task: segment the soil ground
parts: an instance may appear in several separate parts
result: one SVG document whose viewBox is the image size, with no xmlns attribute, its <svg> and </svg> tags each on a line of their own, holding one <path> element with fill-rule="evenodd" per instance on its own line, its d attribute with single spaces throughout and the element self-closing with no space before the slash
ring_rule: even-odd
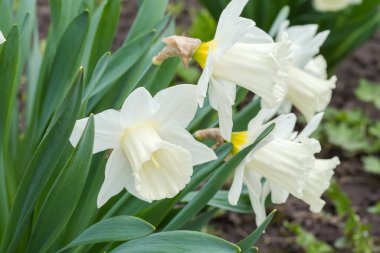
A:
<svg viewBox="0 0 380 253">
<path fill-rule="evenodd" d="M 260 252 L 267 253 L 301 253 L 306 251 L 295 244 L 296 237 L 284 228 L 283 221 L 295 222 L 302 225 L 305 230 L 314 234 L 317 238 L 327 242 L 332 245 L 342 234 L 343 223 L 337 218 L 333 207 L 327 199 L 326 211 L 332 215 L 328 216 L 310 213 L 307 206 L 295 198 L 290 198 L 286 204 L 273 207 L 279 211 L 264 235 L 260 239 L 258 244 Z M 380 118 L 379 112 L 373 110 L 370 106 L 359 101 L 355 97 L 354 92 L 359 80 L 363 78 L 380 83 L 380 32 L 345 59 L 337 69 L 338 84 L 333 96 L 332 107 L 350 109 L 360 106 L 372 117 Z M 377 243 L 380 243 L 380 216 L 368 213 L 367 208 L 380 200 L 380 177 L 365 172 L 359 157 L 347 157 L 338 149 L 332 149 L 326 154 L 325 158 L 340 154 L 341 164 L 337 169 L 335 177 L 343 190 L 350 198 L 356 211 L 364 223 L 371 224 L 371 233 Z M 213 220 L 211 226 L 220 236 L 233 242 L 237 242 L 251 232 L 254 226 L 253 215 L 242 215 L 228 212 Z M 120 22 L 114 46 L 115 49 L 120 45 L 128 30 L 136 14 L 137 0 L 124 0 Z M 48 25 L 50 20 L 47 0 L 38 0 L 39 7 L 38 11 L 41 37 L 46 36 Z M 183 24 L 190 22 L 186 16 L 178 21 Z M 195 0 L 187 0 L 189 5 L 197 4 Z"/>
</svg>

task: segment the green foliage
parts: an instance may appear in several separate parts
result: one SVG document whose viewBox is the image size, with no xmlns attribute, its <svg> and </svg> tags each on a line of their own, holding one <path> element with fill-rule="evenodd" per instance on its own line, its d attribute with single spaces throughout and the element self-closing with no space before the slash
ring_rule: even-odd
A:
<svg viewBox="0 0 380 253">
<path fill-rule="evenodd" d="M 380 215 L 380 202 L 377 202 L 376 205 L 373 206 L 368 208 L 368 212 L 373 214 Z"/>
<path fill-rule="evenodd" d="M 151 252 L 156 250 L 158 242 L 162 252 L 214 252 L 240 252 L 238 246 L 204 233 L 175 230 L 180 227 L 190 228 L 188 221 L 199 221 L 192 228 L 200 228 L 212 218 L 218 209 L 210 209 L 206 205 L 222 187 L 226 179 L 255 144 L 225 162 L 231 148 L 230 144 L 223 145 L 215 151 L 219 159 L 195 167 L 191 181 L 176 197 L 150 203 L 145 202 L 125 192 L 116 196 L 99 210 L 95 204 L 103 179 L 109 152 L 92 155 L 94 128 L 93 113 L 112 108 L 119 109 L 124 100 L 135 88 L 143 86 L 153 94 L 171 85 L 177 71 L 179 59 L 170 59 L 158 67 L 151 64 L 152 59 L 163 47 L 162 38 L 173 34 L 175 29 L 173 20 L 165 14 L 168 0 L 139 1 L 139 10 L 130 30 L 121 47 L 111 52 L 120 16 L 121 0 L 84 0 L 72 1 L 50 0 L 51 24 L 46 38 L 40 38 L 36 20 L 36 0 L 0 1 L 0 28 L 7 40 L 0 48 L 0 173 L 0 252 L 22 252 L 44 253 L 49 252 L 117 252 L 126 250 L 130 252 Z M 207 105 L 200 110 L 189 128 L 192 132 L 201 126 L 212 127 L 216 124 L 216 113 Z M 85 117 L 90 117 L 80 142 L 74 149 L 68 140 L 76 120 Z M 196 20 L 197 27 L 207 20 L 207 26 L 215 26 L 215 22 L 204 11 Z M 183 80 L 194 83 L 199 76 L 199 70 L 195 68 L 182 76 Z M 237 120 L 245 122 L 257 112 L 253 111 L 248 114 L 239 114 Z M 226 205 L 226 191 L 219 196 L 219 209 Z M 188 193 L 193 197 L 186 205 L 182 201 Z M 174 230 L 169 232 L 154 232 L 154 226 L 161 230 Z M 262 133 L 261 139 L 271 131 L 272 126 Z M 249 200 L 243 197 L 244 205 L 248 208 Z M 237 107 L 245 94 L 241 91 Z M 198 192 L 200 185 L 205 186 Z"/>
<path fill-rule="evenodd" d="M 121 245 L 112 251 L 110 253 L 120 253 L 124 252 L 137 253 L 149 253 L 153 252 L 168 253 L 175 253 L 179 252 L 188 253 L 206 253 L 210 252 L 231 253 L 237 253 L 241 250 L 235 245 L 216 237 L 204 233 L 188 231 L 177 231 L 175 232 L 171 231 L 169 232 L 164 232 L 153 234 L 149 236 L 134 240 Z M 158 244 L 160 248 L 156 248 Z"/>
<path fill-rule="evenodd" d="M 380 110 L 380 84 L 377 84 L 371 83 L 366 80 L 361 80 L 359 84 L 359 86 L 355 92 L 356 95 L 361 101 L 366 102 L 373 103 L 376 108 Z"/>
<path fill-rule="evenodd" d="M 364 156 L 362 159 L 364 166 L 365 170 L 368 172 L 376 174 L 380 174 L 380 158 L 376 156 Z"/>
<path fill-rule="evenodd" d="M 197 12 L 194 18 L 194 20 L 191 27 L 189 31 L 189 35 L 192 37 L 200 39 L 202 41 L 209 41 L 213 39 L 217 25 L 215 20 L 210 14 L 207 10 L 204 9 L 198 12 Z"/>
<path fill-rule="evenodd" d="M 241 252 L 244 253 L 248 253 L 253 250 L 254 250 L 253 245 L 256 244 L 256 243 L 261 235 L 269 224 L 276 212 L 276 210 L 273 210 L 258 227 L 257 229 L 256 229 L 249 235 L 237 244 L 241 247 Z"/>
<path fill-rule="evenodd" d="M 370 226 L 362 223 L 359 216 L 357 215 L 352 207 L 352 204 L 348 197 L 340 188 L 338 184 L 335 181 L 331 186 L 328 191 L 328 195 L 334 204 L 336 208 L 338 216 L 345 221 L 344 230 L 343 229 L 344 236 L 338 239 L 334 245 L 338 248 L 347 249 L 351 249 L 355 253 L 371 253 L 374 247 L 373 243 L 373 239 L 370 235 Z"/>
<path fill-rule="evenodd" d="M 300 225 L 293 223 L 287 223 L 287 222 L 284 224 L 286 228 L 296 235 L 296 243 L 304 248 L 306 253 L 333 253 L 334 249 L 328 244 L 322 241 L 317 239 L 314 235 L 304 230 Z"/>
</svg>

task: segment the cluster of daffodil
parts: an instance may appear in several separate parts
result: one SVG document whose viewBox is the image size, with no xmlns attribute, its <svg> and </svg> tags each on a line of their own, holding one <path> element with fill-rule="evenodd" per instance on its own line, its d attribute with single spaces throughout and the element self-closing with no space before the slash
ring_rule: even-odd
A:
<svg viewBox="0 0 380 253">
<path fill-rule="evenodd" d="M 214 39 L 203 43 L 197 39 L 180 36 L 172 36 L 163 40 L 168 44 L 153 60 L 153 64 L 159 64 L 169 57 L 180 56 L 186 65 L 192 57 L 204 69 L 197 85 L 184 84 L 165 89 L 153 97 L 145 88 L 139 88 L 130 94 L 120 111 L 108 110 L 95 115 L 95 132 L 94 153 L 109 149 L 113 150 L 106 165 L 105 179 L 98 196 L 98 208 L 125 188 L 136 197 L 149 202 L 156 200 L 173 197 L 181 191 L 189 181 L 193 172 L 193 166 L 216 159 L 214 151 L 194 138 L 185 128 L 195 116 L 198 106 L 202 107 L 207 96 L 211 106 L 218 112 L 220 135 L 233 144 L 235 153 L 254 142 L 267 125 L 274 122 L 276 126 L 272 133 L 251 152 L 237 168 L 228 198 L 231 204 L 237 204 L 243 185 L 247 187 L 257 223 L 261 223 L 265 217 L 265 200 L 271 192 L 272 203 L 284 203 L 290 194 L 309 204 L 312 212 L 320 212 L 324 204 L 321 195 L 327 189 L 335 167 L 339 164 L 339 159 L 335 157 L 327 160 L 317 159 L 314 154 L 321 150 L 319 142 L 309 137 L 317 127 L 330 100 L 336 81 L 336 77 L 327 78 L 324 56 L 318 55 L 320 47 L 328 36 L 328 32 L 317 33 L 317 25 L 311 25 L 288 27 L 288 22 L 284 22 L 278 32 L 275 40 L 263 31 L 256 27 L 252 20 L 239 17 L 248 0 L 232 0 L 221 14 Z M 262 109 L 250 123 L 246 132 L 233 133 L 232 109 L 236 94 L 236 84 L 261 97 Z M 296 122 L 295 114 L 290 113 L 292 105 L 308 119 L 308 125 L 298 134 L 294 130 Z M 88 120 L 82 119 L 76 122 L 70 141 L 73 145 L 77 144 Z M 281 114 L 276 119 L 270 120 L 277 114 Z"/>
</svg>

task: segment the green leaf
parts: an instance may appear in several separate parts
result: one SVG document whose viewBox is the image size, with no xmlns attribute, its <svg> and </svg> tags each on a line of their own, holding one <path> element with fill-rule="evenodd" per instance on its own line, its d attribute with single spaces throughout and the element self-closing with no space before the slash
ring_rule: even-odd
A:
<svg viewBox="0 0 380 253">
<path fill-rule="evenodd" d="M 160 253 L 211 253 L 209 252 L 226 253 L 239 252 L 240 250 L 237 246 L 224 240 L 208 234 L 190 231 L 173 231 L 171 232 L 164 232 L 153 234 L 149 236 L 127 242 L 111 251 L 111 253 L 153 253 L 151 252 Z"/>
<path fill-rule="evenodd" d="M 86 181 L 90 166 L 94 139 L 94 117 L 91 115 L 81 138 L 77 146 L 59 175 L 47 196 L 40 211 L 35 225 L 31 235 L 28 247 L 29 252 L 44 252 L 54 241 L 64 229 L 72 214 L 81 196 Z"/>
<path fill-rule="evenodd" d="M 202 10 L 196 13 L 196 15 L 193 20 L 192 25 L 189 31 L 189 34 L 191 37 L 200 39 L 202 41 L 209 41 L 213 39 L 216 29 L 216 24 L 215 20 L 211 15 L 206 9 L 202 9 Z"/>
<path fill-rule="evenodd" d="M 139 8 L 137 16 L 134 21 L 132 26 L 129 31 L 127 39 L 125 40 L 125 44 L 130 41 L 136 38 L 141 34 L 146 32 L 152 29 L 163 17 L 167 7 L 168 0 L 156 0 L 154 1 L 144 0 Z"/>
<path fill-rule="evenodd" d="M 366 156 L 362 158 L 362 162 L 364 163 L 364 168 L 367 172 L 375 174 L 379 174 L 380 176 L 380 158 L 376 156 Z"/>
<path fill-rule="evenodd" d="M 98 81 L 93 86 L 95 87 L 91 93 L 90 97 L 102 92 L 109 90 L 115 82 L 133 66 L 140 58 L 151 44 L 155 34 L 155 31 L 151 31 L 141 35 L 135 39 L 129 42 L 119 49 L 116 53 L 112 55 L 110 60 L 103 74 Z"/>
<path fill-rule="evenodd" d="M 361 80 L 358 87 L 355 92 L 356 95 L 361 101 L 366 102 L 372 103 L 374 104 L 376 108 L 380 109 L 380 84 L 377 84 L 371 83 L 365 80 Z"/>
<path fill-rule="evenodd" d="M 59 251 L 60 252 L 64 251 L 68 249 L 82 245 L 94 244 L 99 243 L 105 242 L 109 242 L 126 241 L 146 236 L 152 233 L 155 229 L 152 225 L 141 219 L 131 216 L 119 216 L 106 219 L 101 221 L 93 225 L 84 231 L 74 240 L 68 245 Z"/>
<path fill-rule="evenodd" d="M 93 94 L 93 93 L 96 87 L 103 75 L 106 70 L 111 58 L 111 53 L 107 52 L 100 58 L 94 70 L 91 78 L 89 82 L 89 83 L 85 89 L 83 101 L 88 99 L 95 94 Z"/>
<path fill-rule="evenodd" d="M 164 228 L 163 230 L 172 230 L 180 228 L 190 219 L 200 211 L 216 193 L 223 185 L 228 177 L 231 173 L 251 151 L 254 147 L 260 143 L 274 128 L 274 124 L 272 124 L 266 128 L 255 141 L 255 142 L 244 149 L 234 156 L 227 162 L 220 167 L 210 179 L 202 188 L 197 196 L 182 209 Z"/>
<path fill-rule="evenodd" d="M 306 249 L 306 253 L 333 253 L 334 249 L 328 244 L 323 241 L 318 240 L 314 235 L 304 230 L 301 226 L 297 224 L 285 223 L 285 227 L 289 229 L 291 231 L 296 234 L 296 243 Z"/>
<path fill-rule="evenodd" d="M 10 186 L 16 187 L 17 183 L 13 182 L 14 173 L 15 173 L 14 169 L 8 165 L 10 161 L 6 161 L 8 157 L 12 156 L 7 154 L 10 153 L 9 146 L 12 124 L 14 117 L 14 108 L 17 108 L 16 103 L 16 99 L 18 86 L 17 81 L 17 76 L 19 53 L 19 39 L 17 26 L 14 26 L 7 37 L 7 41 L 0 47 L 0 107 L 0 144 L 2 148 L 0 151 L 0 206 L 1 204 L 0 213 L 0 234 L 4 235 L 4 229 L 6 225 L 9 213 L 9 206 L 7 185 Z"/>
<path fill-rule="evenodd" d="M 265 230 L 266 228 L 269 224 L 276 212 L 276 210 L 273 210 L 265 219 L 259 226 L 257 229 L 256 229 L 249 235 L 237 244 L 241 248 L 241 252 L 244 253 L 249 253 L 250 250 L 254 245 L 260 237 Z"/>
<path fill-rule="evenodd" d="M 380 215 L 380 202 L 377 202 L 375 205 L 368 208 L 368 212 L 372 214 Z"/>
<path fill-rule="evenodd" d="M 73 20 L 63 35 L 59 43 L 52 65 L 52 67 L 45 79 L 43 86 L 40 87 L 42 94 L 37 101 L 42 102 L 39 106 L 43 106 L 40 110 L 41 123 L 39 124 L 41 133 L 49 119 L 57 104 L 61 102 L 70 81 L 79 67 L 80 56 L 83 50 L 84 43 L 86 40 L 87 29 L 88 29 L 89 14 L 86 10 Z"/>
<path fill-rule="evenodd" d="M 228 201 L 228 191 L 220 190 L 214 196 L 207 204 L 207 205 L 234 212 L 241 213 L 252 213 L 252 209 L 250 201 L 248 194 L 242 194 L 239 199 L 237 205 L 231 205 Z M 197 191 L 195 192 L 191 192 L 185 196 L 182 200 L 184 202 L 191 202 L 194 197 L 200 192 Z"/>
<path fill-rule="evenodd" d="M 77 75 L 74 79 L 68 92 L 64 100 L 53 117 L 45 134 L 41 142 L 38 146 L 33 156 L 19 185 L 12 209 L 5 236 L 3 239 L 1 252 L 13 252 L 28 222 L 35 204 L 51 174 L 54 167 L 57 163 L 63 152 L 63 146 L 68 144 L 68 140 L 72 130 L 79 111 L 83 85 L 82 74 L 83 70 L 81 68 Z"/>
<path fill-rule="evenodd" d="M 105 53 L 111 49 L 120 15 L 120 0 L 107 0 L 102 3 L 96 10 L 92 17 L 90 26 L 88 39 L 86 43 L 88 50 L 86 50 L 84 58 L 89 61 L 85 64 L 87 73 L 86 77 L 90 76 L 93 72 L 95 66 L 101 56 Z"/>
</svg>

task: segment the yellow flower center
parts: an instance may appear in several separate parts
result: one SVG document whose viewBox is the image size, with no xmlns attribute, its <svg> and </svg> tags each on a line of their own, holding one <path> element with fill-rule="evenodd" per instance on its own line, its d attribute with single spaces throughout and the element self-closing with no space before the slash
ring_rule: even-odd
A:
<svg viewBox="0 0 380 253">
<path fill-rule="evenodd" d="M 206 42 L 201 43 L 200 45 L 195 52 L 193 56 L 193 59 L 198 62 L 200 66 L 204 69 L 206 62 L 209 50 L 211 44 L 212 49 L 216 48 L 215 47 L 215 43 L 212 39 L 212 41 Z"/>
<path fill-rule="evenodd" d="M 233 132 L 231 136 L 231 142 L 233 146 L 232 151 L 231 153 L 234 155 L 240 151 L 247 142 L 248 140 L 248 131 L 243 131 L 239 132 Z"/>
</svg>

